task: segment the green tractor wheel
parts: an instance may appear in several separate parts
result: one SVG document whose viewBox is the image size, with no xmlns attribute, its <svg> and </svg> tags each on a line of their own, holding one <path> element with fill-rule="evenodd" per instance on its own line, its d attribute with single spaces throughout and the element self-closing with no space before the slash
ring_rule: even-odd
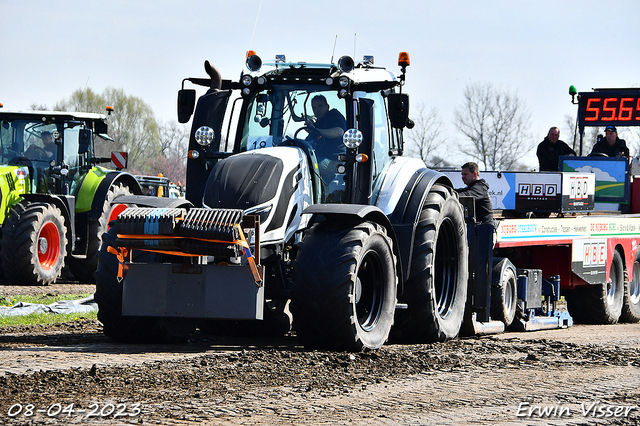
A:
<svg viewBox="0 0 640 426">
<path fill-rule="evenodd" d="M 92 283 L 95 282 L 93 275 L 97 267 L 97 254 L 100 248 L 102 240 L 102 234 L 108 230 L 108 225 L 110 221 L 116 218 L 118 214 L 125 209 L 121 206 L 112 206 L 112 201 L 119 197 L 126 195 L 133 195 L 127 186 L 121 183 L 116 183 L 109 190 L 103 204 L 102 213 L 98 220 L 90 220 L 89 225 L 89 230 L 87 252 L 86 256 L 80 257 L 74 257 L 69 260 L 69 269 L 76 279 L 82 282 Z"/>
<path fill-rule="evenodd" d="M 25 285 L 47 285 L 53 283 L 61 274 L 66 254 L 66 229 L 63 216 L 57 207 L 41 203 L 29 204 L 20 203 L 13 207 L 3 225 L 1 247 L 2 267 L 5 278 L 16 284 Z"/>
</svg>

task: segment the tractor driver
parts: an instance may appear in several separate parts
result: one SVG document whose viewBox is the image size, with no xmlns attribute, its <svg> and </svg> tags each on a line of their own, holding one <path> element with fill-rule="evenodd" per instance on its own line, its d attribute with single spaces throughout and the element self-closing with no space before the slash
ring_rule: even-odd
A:
<svg viewBox="0 0 640 426">
<path fill-rule="evenodd" d="M 341 140 L 346 129 L 346 121 L 343 115 L 335 108 L 331 109 L 325 96 L 321 95 L 317 95 L 312 99 L 311 104 L 315 117 L 315 121 L 309 117 L 305 117 L 305 123 L 308 129 L 309 133 L 307 140 L 311 141 L 315 148 L 321 174 L 326 185 L 332 180 L 335 171 L 330 169 L 331 161 L 337 161 L 337 154 L 345 152 L 345 147 Z"/>
<path fill-rule="evenodd" d="M 43 144 L 45 152 L 46 151 L 50 158 L 54 158 L 56 156 L 57 150 L 57 145 L 53 142 L 53 138 L 51 132 L 47 131 L 43 131 L 45 132 L 42 132 L 41 137 Z"/>
<path fill-rule="evenodd" d="M 33 142 L 25 152 L 25 156 L 31 160 L 49 160 L 55 158 L 57 151 L 57 147 L 53 140 L 52 134 L 48 131 L 41 132 L 41 137 L 43 148 Z"/>
</svg>

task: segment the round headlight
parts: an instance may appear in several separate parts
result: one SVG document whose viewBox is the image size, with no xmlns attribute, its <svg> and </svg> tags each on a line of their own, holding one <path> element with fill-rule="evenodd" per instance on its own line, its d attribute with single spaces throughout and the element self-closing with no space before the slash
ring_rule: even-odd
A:
<svg viewBox="0 0 640 426">
<path fill-rule="evenodd" d="M 327 77 L 325 81 L 326 85 L 330 86 L 332 85 L 334 80 L 333 79 L 332 77 Z"/>
<path fill-rule="evenodd" d="M 206 147 L 210 145 L 215 138 L 215 133 L 213 129 L 207 126 L 202 126 L 196 130 L 195 135 L 196 142 L 202 146 Z"/>
<path fill-rule="evenodd" d="M 338 94 L 339 97 L 342 98 L 346 98 L 348 95 L 348 91 L 345 89 L 341 89 Z"/>
<path fill-rule="evenodd" d="M 261 76 L 257 78 L 257 83 L 260 85 L 264 85 L 266 82 L 266 78 L 263 76 Z"/>
<path fill-rule="evenodd" d="M 343 137 L 343 141 L 344 145 L 348 148 L 356 148 L 362 143 L 363 139 L 363 135 L 361 131 L 356 129 L 349 129 L 344 133 Z"/>
<path fill-rule="evenodd" d="M 349 85 L 349 80 L 347 77 L 341 76 L 339 80 L 339 85 L 344 88 L 348 87 Z"/>
<path fill-rule="evenodd" d="M 248 87 L 246 87 L 242 89 L 242 95 L 245 96 L 245 97 L 250 95 L 251 91 Z"/>
<path fill-rule="evenodd" d="M 252 82 L 252 80 L 251 76 L 247 75 L 244 75 L 241 80 L 242 84 L 245 86 L 250 86 Z"/>
</svg>

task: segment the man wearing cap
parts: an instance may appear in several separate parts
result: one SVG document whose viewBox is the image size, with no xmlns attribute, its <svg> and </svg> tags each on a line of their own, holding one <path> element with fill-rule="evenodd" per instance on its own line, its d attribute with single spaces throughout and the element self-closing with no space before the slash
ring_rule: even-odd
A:
<svg viewBox="0 0 640 426">
<path fill-rule="evenodd" d="M 576 152 L 563 141 L 559 140 L 560 132 L 559 127 L 551 127 L 546 137 L 538 146 L 537 151 L 537 155 L 539 162 L 539 171 L 559 171 L 559 156 L 575 156 Z"/>
<path fill-rule="evenodd" d="M 624 139 L 618 138 L 617 130 L 615 126 L 607 126 L 605 129 L 605 137 L 603 138 L 599 137 L 597 142 L 593 148 L 590 155 L 597 154 L 605 154 L 610 157 L 618 157 L 620 156 L 629 157 L 629 150 Z"/>
</svg>

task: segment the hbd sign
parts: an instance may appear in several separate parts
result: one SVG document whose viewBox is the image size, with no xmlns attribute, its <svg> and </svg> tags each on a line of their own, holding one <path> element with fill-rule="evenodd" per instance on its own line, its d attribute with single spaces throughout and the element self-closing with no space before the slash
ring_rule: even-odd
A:
<svg viewBox="0 0 640 426">
<path fill-rule="evenodd" d="M 556 197 L 557 193 L 558 185 L 556 184 L 541 184 L 523 183 L 518 184 L 518 195 L 521 197 Z"/>
</svg>

